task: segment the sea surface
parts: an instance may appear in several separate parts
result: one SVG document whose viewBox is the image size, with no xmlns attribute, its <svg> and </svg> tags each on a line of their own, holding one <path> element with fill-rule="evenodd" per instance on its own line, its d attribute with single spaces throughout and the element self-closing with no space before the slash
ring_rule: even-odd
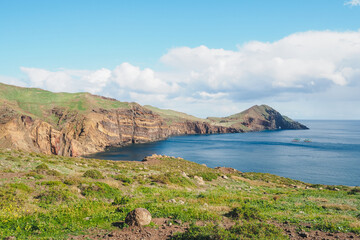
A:
<svg viewBox="0 0 360 240">
<path fill-rule="evenodd" d="M 360 186 L 360 121 L 341 121 L 305 120 L 300 122 L 308 126 L 310 130 L 284 130 L 229 134 L 199 135 L 176 136 L 163 141 L 143 144 L 136 144 L 121 148 L 112 149 L 90 156 L 108 160 L 141 160 L 147 155 L 158 154 L 179 157 L 211 167 L 224 166 L 234 168 L 244 172 L 255 172 L 270 173 L 311 183 L 356 186 Z M 292 142 L 296 138 L 300 138 L 300 142 Z M 309 138 L 312 142 L 303 142 Z"/>
</svg>

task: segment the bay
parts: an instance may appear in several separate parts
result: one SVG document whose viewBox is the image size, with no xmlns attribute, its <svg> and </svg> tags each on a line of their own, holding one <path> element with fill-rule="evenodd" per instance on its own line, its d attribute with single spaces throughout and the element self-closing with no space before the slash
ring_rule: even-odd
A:
<svg viewBox="0 0 360 240">
<path fill-rule="evenodd" d="M 307 130 L 285 130 L 230 134 L 198 135 L 175 136 L 162 141 L 143 144 L 135 144 L 120 148 L 115 148 L 90 156 L 96 158 L 108 160 L 126 160 L 137 161 L 155 153 L 158 154 L 179 157 L 211 167 L 224 166 L 234 168 L 244 172 L 258 172 L 274 174 L 311 183 L 356 186 L 360 186 L 360 121 L 344 121 L 306 120 L 300 122 L 311 128 Z M 300 139 L 299 143 L 292 141 L 296 138 Z M 303 142 L 309 138 L 312 142 Z"/>
</svg>

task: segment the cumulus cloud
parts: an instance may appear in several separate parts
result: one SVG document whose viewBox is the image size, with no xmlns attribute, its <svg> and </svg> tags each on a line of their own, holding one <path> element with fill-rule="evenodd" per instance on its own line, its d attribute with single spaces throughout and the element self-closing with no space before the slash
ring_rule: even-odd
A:
<svg viewBox="0 0 360 240">
<path fill-rule="evenodd" d="M 148 68 L 142 70 L 138 67 L 132 65 L 128 63 L 123 63 L 114 69 L 113 74 L 113 80 L 117 83 L 120 88 L 125 89 L 123 88 L 129 89 L 135 91 L 139 91 L 147 93 L 172 93 L 177 91 L 179 87 L 176 83 L 171 84 L 157 77 L 156 76 L 154 71 Z"/>
<path fill-rule="evenodd" d="M 222 91 L 238 93 L 249 92 L 262 92 L 267 91 L 269 95 L 285 91 L 297 91 L 308 92 L 324 90 L 332 84 L 343 86 L 354 80 L 354 74 L 360 67 L 359 61 L 360 45 L 360 32 L 349 32 L 341 33 L 326 31 L 328 32 L 309 32 L 293 34 L 273 43 L 250 42 L 238 47 L 238 51 L 229 51 L 221 49 L 210 49 L 204 46 L 193 48 L 183 47 L 170 50 L 161 60 L 166 64 L 176 67 L 188 73 L 188 78 L 184 81 L 190 85 L 194 83 L 204 86 L 203 90 Z M 249 98 L 246 93 L 243 98 Z"/>
<path fill-rule="evenodd" d="M 349 0 L 351 1 L 347 1 L 343 4 L 345 5 L 356 6 L 360 6 L 360 0 Z"/>
<path fill-rule="evenodd" d="M 75 70 L 63 69 L 55 71 L 51 71 L 43 69 L 35 68 L 21 67 L 21 71 L 28 76 L 29 86 L 41 88 L 56 92 L 75 92 L 84 91 L 96 94 L 101 94 L 118 98 L 118 99 L 131 101 L 135 100 L 139 100 L 139 96 L 145 96 L 147 93 L 150 97 L 159 94 L 164 93 L 168 94 L 177 92 L 179 88 L 178 84 L 165 81 L 157 77 L 155 72 L 148 68 L 142 70 L 138 67 L 127 63 L 122 63 L 113 70 L 103 68 L 94 71 L 84 70 Z"/>
<path fill-rule="evenodd" d="M 13 77 L 3 76 L 0 75 L 0 82 L 3 83 L 7 84 L 14 85 L 22 87 L 27 87 L 28 85 L 27 83 L 23 81 Z"/>
<path fill-rule="evenodd" d="M 358 95 L 348 94 L 351 88 L 351 92 L 360 92 L 360 32 L 309 31 L 292 34 L 274 42 L 267 42 L 251 41 L 238 46 L 236 50 L 214 49 L 203 46 L 193 48 L 187 47 L 179 47 L 171 49 L 160 59 L 164 66 L 161 72 L 148 68 L 142 69 L 129 63 L 122 63 L 112 70 L 104 68 L 93 71 L 61 69 L 56 71 L 51 71 L 43 69 L 22 67 L 21 70 L 27 75 L 30 86 L 40 87 L 53 91 L 67 91 L 71 92 L 86 91 L 116 98 L 123 101 L 136 101 L 142 104 L 150 104 L 165 108 L 173 108 L 197 115 L 207 114 L 212 115 L 231 114 L 241 106 L 265 103 L 281 106 L 292 103 L 299 99 L 298 103 L 304 104 L 304 98 L 311 98 L 327 104 L 342 102 L 347 104 L 360 101 Z M 310 103 L 306 106 L 311 107 Z"/>
</svg>

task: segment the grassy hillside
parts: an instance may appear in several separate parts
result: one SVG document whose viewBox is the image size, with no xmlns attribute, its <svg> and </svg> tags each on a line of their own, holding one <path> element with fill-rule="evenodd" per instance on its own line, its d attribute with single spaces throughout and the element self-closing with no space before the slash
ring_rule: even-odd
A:
<svg viewBox="0 0 360 240">
<path fill-rule="evenodd" d="M 341 232 L 354 236 L 360 233 L 360 188 L 337 186 L 314 185 L 269 174 L 230 172 L 226 173 L 178 158 L 162 156 L 153 156 L 148 163 L 138 162 L 121 162 L 43 155 L 39 154 L 0 150 L 0 236 L 21 239 L 36 239 L 43 238 L 64 239 L 80 235 L 93 239 L 99 234 L 116 234 L 129 228 L 122 223 L 128 212 L 137 207 L 143 207 L 149 210 L 154 218 L 163 218 L 186 232 L 173 235 L 173 239 L 287 239 L 285 229 L 298 232 L 303 231 L 307 234 L 323 231 L 332 233 L 334 237 Z M 160 226 L 153 223 L 144 230 L 161 231 L 168 226 Z M 200 182 L 196 176 L 203 177 L 204 183 Z"/>
<path fill-rule="evenodd" d="M 185 113 L 174 111 L 175 110 L 163 109 L 157 108 L 149 105 L 145 105 L 144 107 L 158 114 L 163 118 L 164 118 L 166 122 L 170 124 L 174 122 L 194 121 L 205 122 L 209 121 L 208 120 L 195 117 L 191 115 L 189 115 Z"/>
<path fill-rule="evenodd" d="M 55 107 L 60 108 L 65 111 L 84 114 L 92 109 L 101 108 L 106 109 L 125 108 L 129 108 L 129 103 L 104 98 L 87 93 L 55 93 L 35 88 L 23 88 L 0 83 L 0 103 L 4 104 L 5 103 L 14 110 L 20 113 L 29 115 L 33 117 L 37 117 L 52 123 L 56 118 L 51 111 Z"/>
<path fill-rule="evenodd" d="M 249 118 L 260 119 L 269 119 L 270 115 L 269 112 L 275 111 L 274 109 L 266 105 L 256 105 L 246 110 L 236 114 L 231 115 L 227 117 L 219 118 L 214 117 L 210 117 L 207 119 L 218 125 L 243 129 L 245 131 L 250 130 L 245 126 L 241 123 L 246 122 Z M 293 122 L 289 117 L 283 116 L 286 121 Z"/>
</svg>

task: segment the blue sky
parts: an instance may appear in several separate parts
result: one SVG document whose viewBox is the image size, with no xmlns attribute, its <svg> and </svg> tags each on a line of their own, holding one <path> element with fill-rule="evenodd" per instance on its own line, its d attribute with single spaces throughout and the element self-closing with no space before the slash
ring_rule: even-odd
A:
<svg viewBox="0 0 360 240">
<path fill-rule="evenodd" d="M 24 86 L 39 87 L 54 91 L 88 91 L 113 97 L 123 101 L 136 101 L 142 104 L 150 104 L 164 108 L 172 108 L 200 116 L 222 116 L 240 111 L 254 104 L 267 103 L 293 118 L 332 119 L 360 119 L 360 110 L 354 110 L 360 103 L 355 90 L 359 90 L 360 65 L 356 63 L 358 50 L 357 44 L 360 26 L 360 4 L 359 0 L 273 1 L 164 1 L 79 1 L 27 1 L 0 1 L 0 81 Z M 309 62 L 320 67 L 306 66 Z M 297 41 L 309 43 L 294 45 Z M 261 66 L 250 71 L 259 62 Z M 300 51 L 291 51 L 298 46 Z M 309 52 L 306 56 L 298 52 Z M 354 45 L 354 54 L 350 49 Z"/>
</svg>

